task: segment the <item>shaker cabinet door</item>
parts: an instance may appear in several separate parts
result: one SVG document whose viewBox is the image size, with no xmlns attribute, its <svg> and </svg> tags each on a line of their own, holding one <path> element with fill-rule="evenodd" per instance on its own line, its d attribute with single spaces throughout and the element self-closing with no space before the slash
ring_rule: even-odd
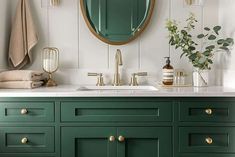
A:
<svg viewBox="0 0 235 157">
<path fill-rule="evenodd" d="M 61 136 L 62 150 L 62 157 L 116 157 L 116 144 L 115 140 L 110 137 L 115 137 L 116 133 L 116 128 L 102 127 L 63 127 L 61 131 Z"/>
<path fill-rule="evenodd" d="M 172 132 L 170 127 L 123 127 L 119 128 L 118 128 L 117 132 L 118 144 L 117 149 L 118 147 L 118 151 L 117 157 L 172 157 Z"/>
</svg>

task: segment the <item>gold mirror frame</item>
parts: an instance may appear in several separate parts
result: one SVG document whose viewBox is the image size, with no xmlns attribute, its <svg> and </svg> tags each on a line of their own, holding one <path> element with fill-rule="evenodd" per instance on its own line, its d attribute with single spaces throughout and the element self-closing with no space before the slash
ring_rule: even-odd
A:
<svg viewBox="0 0 235 157">
<path fill-rule="evenodd" d="M 85 6 L 84 3 L 85 0 L 80 0 L 80 5 L 83 17 L 89 29 L 92 33 L 95 36 L 100 40 L 108 44 L 113 45 L 123 45 L 129 43 L 134 40 L 141 35 L 141 33 L 145 30 L 147 26 L 150 22 L 154 9 L 155 4 L 155 0 L 150 0 L 150 6 L 148 15 L 143 25 L 138 32 L 137 30 L 135 34 L 135 35 L 128 40 L 124 42 L 114 42 L 107 39 L 97 34 L 95 30 L 94 30 L 87 17 L 88 17 L 87 13 L 84 6 Z"/>
</svg>

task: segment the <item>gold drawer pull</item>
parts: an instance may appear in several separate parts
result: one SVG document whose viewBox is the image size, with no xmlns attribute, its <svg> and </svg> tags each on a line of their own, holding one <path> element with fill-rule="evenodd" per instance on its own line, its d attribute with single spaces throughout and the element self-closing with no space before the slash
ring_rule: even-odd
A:
<svg viewBox="0 0 235 157">
<path fill-rule="evenodd" d="M 114 142 L 115 141 L 115 137 L 114 136 L 110 136 L 109 139 L 110 142 Z"/>
<path fill-rule="evenodd" d="M 28 113 L 27 109 L 21 109 L 21 115 L 26 115 Z"/>
<path fill-rule="evenodd" d="M 21 143 L 24 144 L 26 144 L 28 141 L 29 140 L 25 137 L 21 139 Z"/>
<path fill-rule="evenodd" d="M 119 136 L 118 139 L 119 142 L 124 142 L 125 141 L 125 137 L 121 136 Z"/>
<path fill-rule="evenodd" d="M 211 137 L 207 137 L 205 140 L 208 145 L 209 143 L 209 145 L 213 143 L 213 139 Z"/>
<path fill-rule="evenodd" d="M 213 112 L 212 109 L 208 108 L 209 109 L 205 109 L 205 113 L 208 115 L 212 115 Z"/>
</svg>

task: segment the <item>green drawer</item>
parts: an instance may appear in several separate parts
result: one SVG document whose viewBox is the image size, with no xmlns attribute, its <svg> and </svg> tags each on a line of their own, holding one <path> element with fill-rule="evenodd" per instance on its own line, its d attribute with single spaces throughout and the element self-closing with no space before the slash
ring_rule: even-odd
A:
<svg viewBox="0 0 235 157">
<path fill-rule="evenodd" d="M 210 153 L 196 154 L 192 153 L 194 154 L 181 154 L 177 157 L 235 157 L 235 154 L 225 154 L 227 153 L 222 154 L 220 153 L 221 154 Z"/>
<path fill-rule="evenodd" d="M 13 154 L 8 154 L 10 153 L 6 154 L 0 154 L 1 157 L 56 157 L 54 155 L 50 155 L 38 154 L 29 154 L 31 153 L 25 154 L 16 154 L 18 155 L 11 153 Z"/>
<path fill-rule="evenodd" d="M 172 102 L 168 101 L 157 102 L 151 101 L 77 101 L 75 102 L 61 102 L 61 120 L 65 122 L 76 122 L 74 121 L 80 122 L 84 121 L 85 122 L 96 122 L 94 121 L 107 122 L 119 121 L 128 122 L 143 122 L 166 121 L 172 121 Z"/>
<path fill-rule="evenodd" d="M 179 116 L 180 121 L 183 121 L 188 122 L 186 121 L 195 122 L 235 122 L 235 112 L 235 102 L 231 101 L 186 101 L 182 101 L 184 102 L 180 102 L 179 109 Z"/>
<path fill-rule="evenodd" d="M 0 122 L 50 122 L 54 121 L 54 103 L 52 102 L 0 102 Z"/>
<path fill-rule="evenodd" d="M 50 152 L 54 152 L 54 128 L 52 127 L 0 127 L 0 153 L 31 153 Z"/>
<path fill-rule="evenodd" d="M 235 127 L 180 127 L 179 132 L 179 148 L 180 152 L 187 152 L 194 153 L 201 152 L 226 153 L 234 153 L 235 151 Z"/>
</svg>

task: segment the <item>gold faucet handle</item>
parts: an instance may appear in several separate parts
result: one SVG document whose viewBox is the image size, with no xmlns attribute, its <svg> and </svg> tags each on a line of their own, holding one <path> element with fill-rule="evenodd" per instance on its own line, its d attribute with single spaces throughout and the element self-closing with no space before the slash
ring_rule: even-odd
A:
<svg viewBox="0 0 235 157">
<path fill-rule="evenodd" d="M 147 76 L 147 72 L 137 72 L 139 73 L 133 73 L 137 76 Z"/>
<path fill-rule="evenodd" d="M 96 86 L 104 86 L 105 84 L 104 83 L 103 74 L 101 73 L 88 73 L 88 76 L 97 76 L 97 81 Z"/>
<path fill-rule="evenodd" d="M 99 76 L 100 75 L 100 73 L 90 73 L 89 71 L 88 76 Z M 103 74 L 101 73 L 101 74 Z"/>
<path fill-rule="evenodd" d="M 136 73 L 133 73 L 131 79 L 131 81 L 129 85 L 132 86 L 138 86 L 138 83 L 136 75 L 137 76 L 147 76 L 147 72 L 140 72 Z"/>
</svg>

